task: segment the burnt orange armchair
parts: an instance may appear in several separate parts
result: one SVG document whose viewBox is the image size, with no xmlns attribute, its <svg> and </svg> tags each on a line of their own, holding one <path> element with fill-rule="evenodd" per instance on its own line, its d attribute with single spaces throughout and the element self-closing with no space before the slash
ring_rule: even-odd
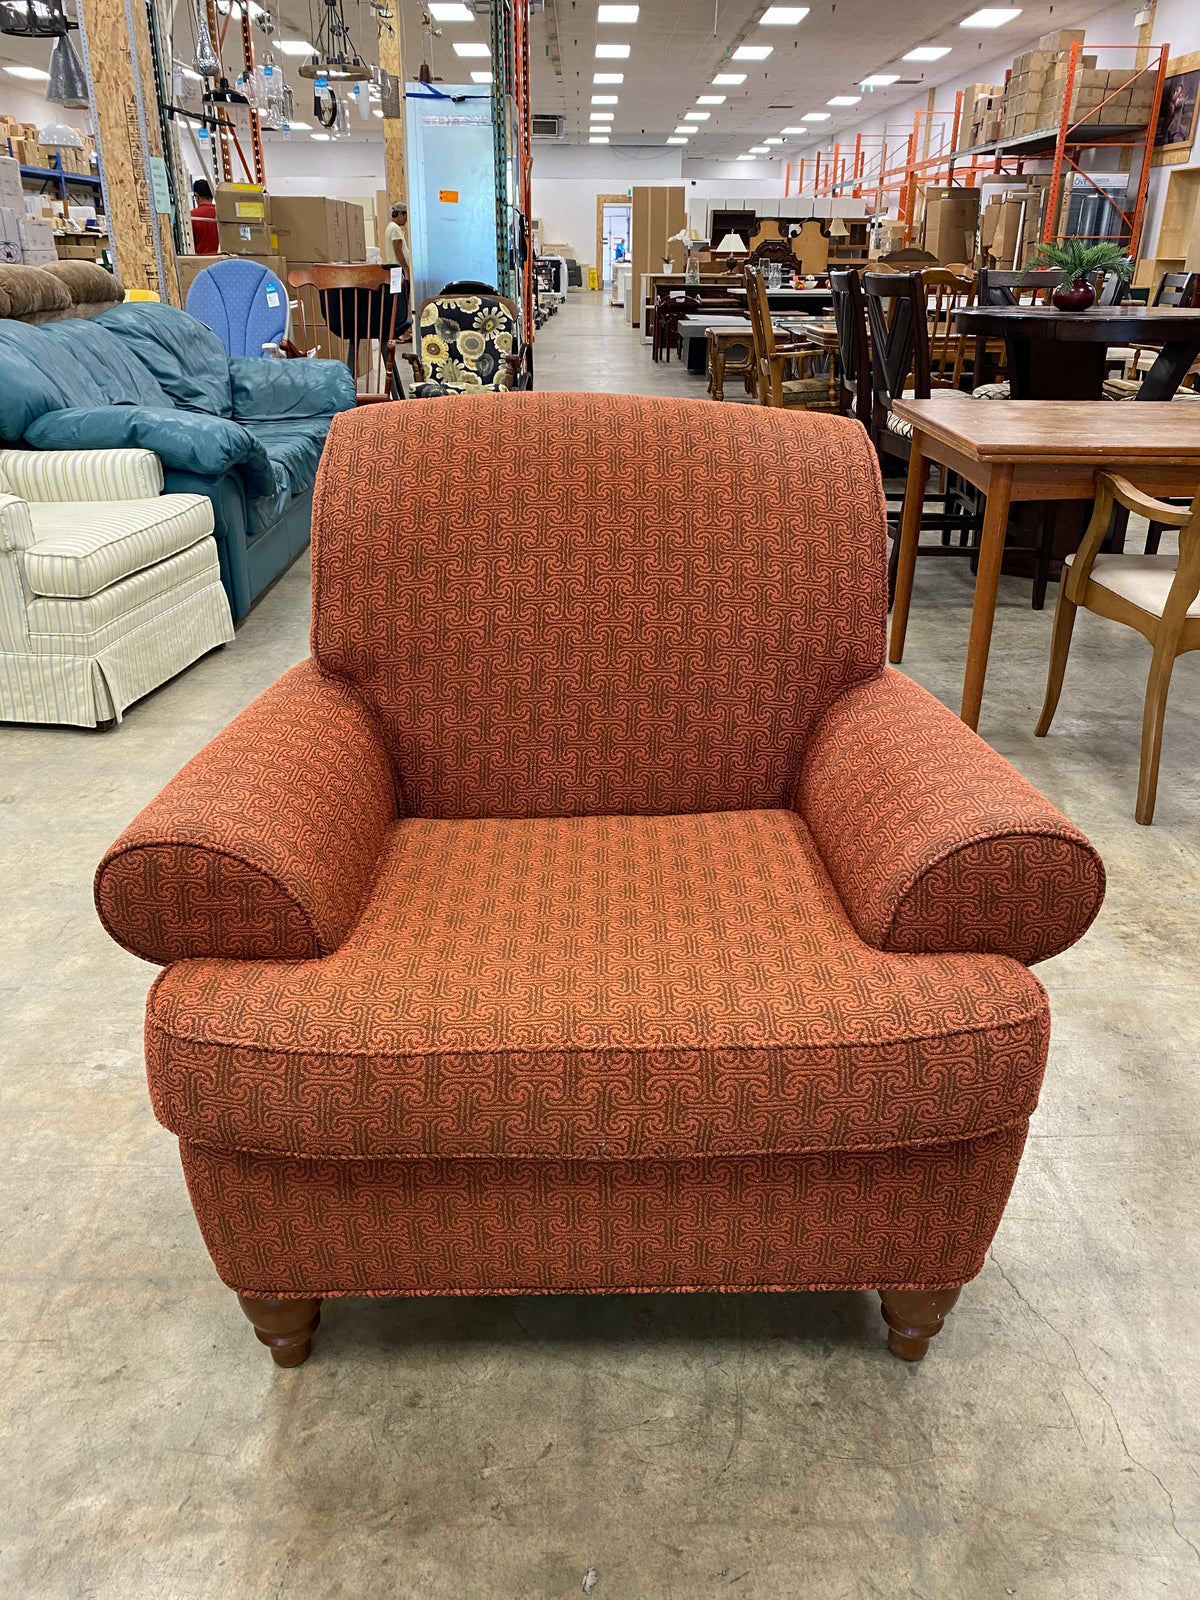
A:
<svg viewBox="0 0 1200 1600">
<path fill-rule="evenodd" d="M 560 393 L 464 397 L 454 407 L 375 407 L 334 418 L 314 508 L 312 658 L 283 677 L 180 773 L 111 848 L 96 873 L 99 916 L 124 947 L 164 967 L 147 1001 L 146 1054 L 155 1114 L 178 1138 L 193 1205 L 214 1263 L 280 1365 L 305 1360 L 323 1296 L 858 1288 L 879 1290 L 893 1351 L 916 1360 L 983 1259 L 1012 1185 L 1044 1069 L 1049 1023 L 1045 992 L 1026 968 L 1077 940 L 1101 904 L 1104 869 L 1088 841 L 952 714 L 885 664 L 885 519 L 877 466 L 863 428 L 843 418 L 651 398 Z"/>
</svg>

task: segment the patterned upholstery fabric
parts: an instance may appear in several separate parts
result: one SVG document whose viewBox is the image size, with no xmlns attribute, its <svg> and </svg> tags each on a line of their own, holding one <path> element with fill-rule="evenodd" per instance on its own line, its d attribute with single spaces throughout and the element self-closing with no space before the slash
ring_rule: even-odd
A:
<svg viewBox="0 0 1200 1600">
<path fill-rule="evenodd" d="M 213 530 L 213 508 L 206 495 L 158 495 L 163 478 L 157 458 L 145 451 L 94 452 L 46 454 L 0 452 L 0 477 L 32 491 L 29 500 L 0 494 L 0 721 L 70 724 L 87 727 L 122 717 L 125 708 L 234 635 Z M 96 500 L 69 497 L 95 488 Z M 135 499 L 124 498 L 127 487 L 144 492 Z"/>
<path fill-rule="evenodd" d="M 96 875 L 96 899 L 101 918 L 118 943 L 151 961 L 170 962 L 194 955 L 298 961 L 335 950 L 354 921 L 388 825 L 397 815 L 392 779 L 370 719 L 352 689 L 323 677 L 306 662 L 280 679 L 179 774 L 112 846 Z"/>
<path fill-rule="evenodd" d="M 840 693 L 882 670 L 886 603 L 883 502 L 877 462 L 858 423 L 808 414 L 639 397 L 557 393 L 464 398 L 448 430 L 434 407 L 374 407 L 335 419 L 326 448 L 314 510 L 314 657 L 323 670 L 354 684 L 377 720 L 411 815 L 466 817 L 685 812 L 790 805 L 807 731 Z"/>
<path fill-rule="evenodd" d="M 1097 914 L 1104 894 L 1104 867 L 1091 844 L 996 752 L 913 681 L 891 670 L 844 695 L 818 725 L 806 751 L 797 802 L 855 927 L 865 940 L 885 950 L 999 952 L 1031 965 L 1075 943 Z"/>
<path fill-rule="evenodd" d="M 511 387 L 508 360 L 517 348 L 518 322 L 500 296 L 465 295 L 456 297 L 440 296 L 424 303 L 419 312 L 419 354 L 425 381 L 414 386 L 413 395 L 420 398 L 479 390 L 506 391 Z"/>
<path fill-rule="evenodd" d="M 79 503 L 43 501 L 34 510 L 35 540 L 24 553 L 24 571 L 30 590 L 38 596 L 82 597 L 91 595 L 182 550 L 213 533 L 213 508 L 207 498 L 193 495 L 161 495 L 156 498 L 106 502 L 103 517 L 91 520 L 82 515 Z"/>
<path fill-rule="evenodd" d="M 245 1292 L 290 1295 L 953 1285 L 977 1273 L 1007 1198 L 1040 1085 L 1049 1036 L 1045 994 L 1024 966 L 1079 936 L 1098 907 L 1103 871 L 1088 843 L 970 731 L 908 681 L 884 670 L 884 517 L 878 470 L 861 428 L 840 418 L 624 396 L 559 394 L 463 397 L 448 431 L 433 407 L 370 407 L 334 422 L 315 510 L 313 657 L 252 704 L 130 827 L 97 871 L 97 906 L 115 938 L 166 966 L 147 1004 L 147 1064 L 156 1114 L 177 1133 L 200 1228 L 224 1280 Z"/>
<path fill-rule="evenodd" d="M 322 1157 L 447 1156 L 615 1160 L 859 1148 L 971 1138 L 1027 1117 L 1037 1100 L 1048 1034 L 1045 994 L 1034 979 L 1003 957 L 891 955 L 865 947 L 855 934 L 805 826 L 793 812 L 753 810 L 692 816 L 457 822 L 404 819 L 388 833 L 367 903 L 347 941 L 316 967 L 276 962 L 183 962 L 160 977 L 147 1012 L 147 1064 L 157 1116 L 178 1135 L 213 1146 Z M 376 1001 L 380 974 L 390 974 L 391 1004 Z"/>
<path fill-rule="evenodd" d="M 160 459 L 149 449 L 114 449 L 81 451 L 0 450 L 0 481 L 26 501 L 41 502 L 132 500 L 153 498 L 163 493 L 163 473 Z"/>
<path fill-rule="evenodd" d="M 932 1147 L 683 1161 L 597 1162 L 471 1160 L 419 1161 L 313 1161 L 261 1156 L 181 1141 L 181 1154 L 192 1203 L 218 1273 L 229 1286 L 254 1295 L 468 1294 L 939 1287 L 963 1283 L 978 1274 L 1007 1200 L 1027 1134 L 1023 1124 L 974 1141 Z"/>
</svg>

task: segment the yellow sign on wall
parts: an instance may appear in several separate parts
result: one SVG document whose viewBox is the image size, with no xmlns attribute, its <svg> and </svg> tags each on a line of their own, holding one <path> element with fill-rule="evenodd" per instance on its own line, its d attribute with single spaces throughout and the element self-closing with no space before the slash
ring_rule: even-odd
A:
<svg viewBox="0 0 1200 1600">
<path fill-rule="evenodd" d="M 442 203 L 458 203 L 459 199 L 459 191 L 453 190 L 439 190 L 439 201 Z"/>
</svg>

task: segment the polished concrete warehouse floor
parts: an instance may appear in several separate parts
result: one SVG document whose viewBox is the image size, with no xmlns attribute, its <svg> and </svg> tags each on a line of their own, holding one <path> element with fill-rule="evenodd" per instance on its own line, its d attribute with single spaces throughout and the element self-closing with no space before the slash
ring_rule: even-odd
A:
<svg viewBox="0 0 1200 1600">
<path fill-rule="evenodd" d="M 1040 968 L 1055 1014 L 1049 1073 L 1020 1176 L 989 1260 L 919 1369 L 888 1356 L 874 1295 L 330 1302 L 313 1359 L 299 1371 L 276 1370 L 212 1270 L 193 1221 L 172 1139 L 152 1118 L 143 1077 L 140 1018 L 152 970 L 110 942 L 91 909 L 91 873 L 105 846 L 175 770 L 307 648 L 308 570 L 298 563 L 239 628 L 236 641 L 134 708 L 114 732 L 0 728 L 2 1255 L 0 1290 L 0 1594 L 19 1600 L 553 1600 L 681 1600 L 734 1593 L 744 1600 L 1191 1600 L 1200 1593 L 1200 1289 L 1200 1021 L 1197 930 L 1200 908 L 1200 658 L 1184 658 L 1175 674 L 1156 824 L 1139 829 L 1132 816 L 1148 647 L 1128 631 L 1082 616 L 1055 731 L 1035 742 L 1052 613 L 1030 611 L 1028 583 L 1004 578 L 981 731 L 1094 839 L 1110 868 L 1108 904 L 1083 944 Z M 596 296 L 576 294 L 537 341 L 540 387 L 703 395 L 703 381 L 650 363 L 648 350 Z M 920 562 L 905 670 L 956 706 L 972 587 L 966 563 Z"/>
</svg>

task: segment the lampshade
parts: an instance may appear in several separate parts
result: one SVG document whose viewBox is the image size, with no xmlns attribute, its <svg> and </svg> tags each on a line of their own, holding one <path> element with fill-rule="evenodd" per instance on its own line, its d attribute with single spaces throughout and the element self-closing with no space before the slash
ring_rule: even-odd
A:
<svg viewBox="0 0 1200 1600">
<path fill-rule="evenodd" d="M 682 242 L 686 244 L 693 244 L 702 242 L 702 235 L 695 229 L 686 227 L 669 237 L 668 242 Z"/>
<path fill-rule="evenodd" d="M 730 254 L 748 254 L 748 247 L 738 234 L 731 231 L 726 234 L 715 248 L 715 253 Z"/>
<path fill-rule="evenodd" d="M 839 217 L 832 217 L 828 230 L 828 236 L 831 238 L 845 238 L 849 236 L 849 231 L 843 219 Z"/>
<path fill-rule="evenodd" d="M 74 108 L 87 108 L 89 104 L 88 83 L 84 67 L 66 32 L 56 38 L 50 57 L 48 80 L 45 97 L 47 101 Z"/>
<path fill-rule="evenodd" d="M 38 139 L 40 144 L 53 148 L 63 148 L 80 149 L 84 148 L 82 138 L 78 130 L 64 123 L 51 123 L 39 131 Z"/>
</svg>

